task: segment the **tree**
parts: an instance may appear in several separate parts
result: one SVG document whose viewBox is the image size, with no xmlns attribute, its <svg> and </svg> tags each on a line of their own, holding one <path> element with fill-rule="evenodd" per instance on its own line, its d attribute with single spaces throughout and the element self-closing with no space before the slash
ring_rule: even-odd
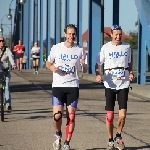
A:
<svg viewBox="0 0 150 150">
<path fill-rule="evenodd" d="M 131 38 L 128 38 L 127 40 L 127 38 L 122 41 L 124 41 L 130 44 L 132 50 L 133 49 L 137 49 L 138 47 L 138 32 L 136 31 L 131 31 L 130 30 L 129 35 Z"/>
</svg>

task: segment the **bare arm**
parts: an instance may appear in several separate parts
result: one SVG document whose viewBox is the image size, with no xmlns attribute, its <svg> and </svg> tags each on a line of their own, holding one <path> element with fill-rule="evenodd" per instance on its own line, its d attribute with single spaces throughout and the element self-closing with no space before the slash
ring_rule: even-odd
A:
<svg viewBox="0 0 150 150">
<path fill-rule="evenodd" d="M 82 72 L 85 73 L 87 72 L 87 64 L 83 64 L 82 67 Z"/>
<path fill-rule="evenodd" d="M 130 81 L 133 81 L 135 78 L 134 74 L 132 70 L 132 63 L 128 63 L 129 69 L 129 77 Z"/>
<path fill-rule="evenodd" d="M 129 69 L 129 73 L 133 73 L 132 68 L 132 63 L 128 63 Z"/>
<path fill-rule="evenodd" d="M 85 59 L 80 59 L 80 63 L 82 67 L 82 72 L 85 73 L 87 72 L 87 64 L 85 64 Z"/>
<path fill-rule="evenodd" d="M 46 61 L 46 68 L 52 71 L 51 68 L 51 67 L 53 64 L 48 61 Z"/>
<path fill-rule="evenodd" d="M 95 67 L 96 79 L 97 82 L 102 82 L 103 80 L 101 75 L 100 74 L 100 70 L 101 66 L 96 63 Z"/>
<path fill-rule="evenodd" d="M 54 64 L 49 62 L 50 61 L 46 61 L 46 68 L 53 72 L 57 72 L 59 68 L 54 66 Z"/>
<path fill-rule="evenodd" d="M 99 66 L 96 62 L 95 69 L 96 76 L 99 75 L 100 75 L 100 64 Z"/>
</svg>

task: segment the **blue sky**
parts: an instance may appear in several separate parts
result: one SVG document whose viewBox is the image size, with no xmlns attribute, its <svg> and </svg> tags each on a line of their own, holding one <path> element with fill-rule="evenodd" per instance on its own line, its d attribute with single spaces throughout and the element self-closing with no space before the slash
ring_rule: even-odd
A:
<svg viewBox="0 0 150 150">
<path fill-rule="evenodd" d="M 135 22 L 137 21 L 138 17 L 138 15 L 134 0 L 120 0 L 120 14 L 119 20 L 120 18 L 120 24 L 125 33 L 128 34 L 129 31 L 132 31 L 137 30 L 137 27 L 135 27 Z M 112 12 L 113 0 L 104 0 L 104 9 L 105 7 L 104 14 L 104 26 L 106 27 L 110 27 L 112 24 L 112 19 L 113 15 Z M 10 24 L 10 22 L 5 15 L 8 14 L 9 6 L 11 0 L 0 0 L 1 4 L 0 5 L 0 21 L 4 15 L 5 16 L 2 21 L 3 24 Z M 83 21 L 82 32 L 84 33 L 88 28 L 88 8 L 87 3 L 88 5 L 88 0 L 83 0 L 84 7 L 83 8 Z M 70 0 L 70 23 L 76 24 L 76 15 L 77 13 L 75 12 L 76 8 L 77 0 Z M 54 37 L 54 29 L 53 31 L 54 24 L 54 20 L 53 22 L 54 16 L 54 0 L 50 0 L 52 1 L 51 10 L 52 15 L 51 20 L 51 36 Z M 5 26 L 3 26 L 4 31 L 4 35 L 5 35 L 9 34 L 10 26 L 11 25 L 7 25 L 7 27 Z M 11 9 L 15 9 L 15 4 L 16 0 L 13 0 L 11 5 Z M 64 16 L 64 7 L 63 0 L 62 1 L 62 7 L 63 5 L 62 12 L 62 17 Z M 46 8 L 46 0 L 43 0 L 44 5 Z M 44 16 L 45 19 L 46 17 L 46 10 L 45 8 Z M 46 31 L 44 31 L 44 38 L 46 34 Z M 64 28 L 63 24 L 62 26 L 62 30 Z M 62 23 L 64 24 L 63 19 L 62 19 Z M 12 14 L 14 14 L 14 11 L 12 11 Z M 1 20 L 0 22 L 1 24 Z M 9 31 L 8 29 L 9 27 Z M 62 33 L 63 35 L 63 32 Z"/>
</svg>

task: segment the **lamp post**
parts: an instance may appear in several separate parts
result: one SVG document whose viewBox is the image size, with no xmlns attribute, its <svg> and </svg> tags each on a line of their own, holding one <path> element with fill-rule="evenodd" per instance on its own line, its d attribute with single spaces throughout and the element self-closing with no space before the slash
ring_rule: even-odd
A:
<svg viewBox="0 0 150 150">
<path fill-rule="evenodd" d="M 6 26 L 11 24 L 0 24 L 0 30 L 2 37 L 3 35 L 3 30 L 4 32 L 3 26 L 7 27 L 7 28 L 9 31 L 10 33 L 10 30 L 8 26 Z"/>
<path fill-rule="evenodd" d="M 9 13 L 7 17 L 11 22 L 11 30 L 10 33 L 11 31 L 10 38 L 10 49 L 12 49 L 12 18 L 11 9 L 9 7 Z"/>
<path fill-rule="evenodd" d="M 7 16 L 7 14 L 5 15 L 1 18 L 0 31 L 0 32 L 3 37 L 3 31 L 2 22 L 5 16 Z"/>
<path fill-rule="evenodd" d="M 3 28 L 1 23 L 0 28 L 0 32 L 3 37 Z"/>
<path fill-rule="evenodd" d="M 11 32 L 10 43 L 11 43 L 10 47 L 12 50 L 12 16 L 11 11 L 16 9 L 11 9 L 11 5 L 14 0 L 11 0 L 10 4 L 9 5 L 9 14 L 7 16 L 8 19 L 11 20 L 11 25 L 10 23 L 11 27 Z M 19 2 L 22 6 L 25 2 L 25 0 L 19 0 Z"/>
</svg>

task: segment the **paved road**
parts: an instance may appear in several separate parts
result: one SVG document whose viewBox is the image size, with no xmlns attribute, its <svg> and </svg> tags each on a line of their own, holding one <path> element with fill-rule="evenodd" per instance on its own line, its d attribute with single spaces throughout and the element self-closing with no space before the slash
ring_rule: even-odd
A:
<svg viewBox="0 0 150 150">
<path fill-rule="evenodd" d="M 11 90 L 13 110 L 11 114 L 6 113 L 5 118 L 5 122 L 0 122 L 0 150 L 52 150 L 53 135 L 55 133 L 52 122 L 51 92 L 52 75 L 49 71 L 41 70 L 38 75 L 33 75 L 31 70 L 26 70 L 22 73 L 12 72 L 11 86 Z M 104 109 L 105 105 L 104 90 L 103 86 L 94 82 L 82 79 L 80 81 L 81 85 L 79 105 L 78 106 L 78 110 L 76 114 L 76 126 L 74 134 L 71 142 L 71 146 L 72 150 L 102 150 L 106 148 L 106 144 L 108 139 L 105 124 L 105 111 Z M 150 99 L 130 94 L 129 96 L 128 109 L 128 113 L 125 126 L 122 135 L 124 139 L 126 146 L 128 150 L 150 150 L 150 142 L 149 138 L 150 128 L 149 126 L 150 122 Z M 66 120 L 64 115 L 62 130 L 64 135 Z M 117 119 L 117 113 L 118 107 L 116 101 L 115 114 L 115 122 Z"/>
</svg>

